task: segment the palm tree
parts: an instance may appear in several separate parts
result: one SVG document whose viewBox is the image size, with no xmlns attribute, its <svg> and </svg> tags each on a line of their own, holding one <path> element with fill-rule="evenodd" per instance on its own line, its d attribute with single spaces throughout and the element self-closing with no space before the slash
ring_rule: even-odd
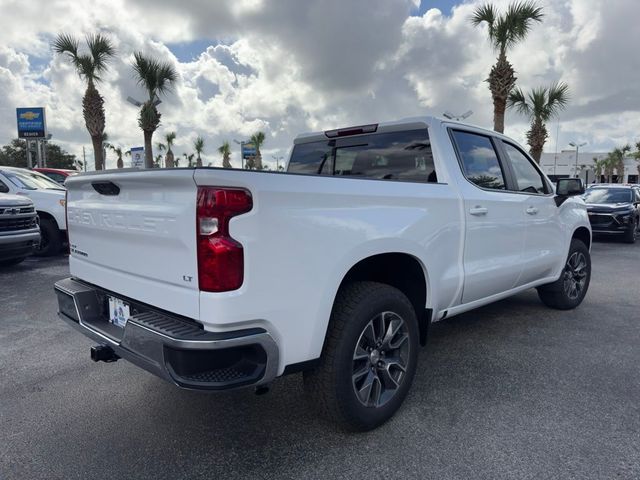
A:
<svg viewBox="0 0 640 480">
<path fill-rule="evenodd" d="M 624 158 L 629 154 L 631 150 L 631 146 L 628 144 L 622 147 L 616 147 L 607 155 L 606 160 L 609 175 L 613 177 L 613 172 L 615 169 L 617 176 L 617 183 L 624 183 Z"/>
<path fill-rule="evenodd" d="M 196 161 L 196 167 L 202 167 L 202 163 L 201 154 L 203 152 L 204 146 L 204 139 L 199 136 L 195 138 L 194 144 L 194 148 L 196 152 L 197 156 Z"/>
<path fill-rule="evenodd" d="M 497 62 L 493 65 L 487 81 L 492 95 L 494 110 L 494 131 L 504 133 L 504 116 L 508 97 L 516 82 L 515 71 L 506 56 L 507 51 L 526 38 L 533 22 L 541 22 L 543 16 L 542 7 L 537 6 L 534 1 L 528 0 L 526 1 L 516 1 L 510 4 L 505 13 L 499 14 L 496 7 L 490 3 L 477 7 L 470 20 L 475 27 L 485 22 L 488 24 L 488 36 L 494 50 L 498 52 Z"/>
<path fill-rule="evenodd" d="M 263 144 L 265 140 L 265 135 L 262 131 L 258 131 L 258 132 L 251 136 L 250 139 L 251 143 L 253 143 L 256 150 L 256 152 L 253 163 L 253 168 L 258 170 L 262 170 L 262 164 L 260 148 Z"/>
<path fill-rule="evenodd" d="M 138 122 L 144 134 L 145 150 L 145 168 L 153 168 L 152 138 L 153 134 L 160 124 L 161 115 L 157 108 L 160 95 L 168 93 L 178 79 L 178 75 L 173 65 L 168 62 L 163 62 L 146 56 L 141 52 L 135 52 L 133 66 L 137 82 L 147 90 L 148 98 L 141 107 Z"/>
<path fill-rule="evenodd" d="M 569 99 L 569 89 L 567 83 L 555 83 L 548 87 L 543 87 L 533 88 L 527 95 L 518 87 L 510 93 L 508 99 L 508 106 L 514 108 L 520 113 L 528 118 L 531 123 L 530 128 L 526 135 L 531 155 L 538 164 L 548 135 L 546 124 L 552 117 L 557 116 L 560 110 L 564 109 Z"/>
<path fill-rule="evenodd" d="M 105 126 L 104 100 L 94 85 L 101 80 L 101 74 L 106 71 L 108 62 L 115 54 L 115 49 L 109 39 L 101 34 L 87 35 L 85 40 L 88 48 L 88 53 L 79 53 L 79 41 L 73 36 L 69 34 L 59 34 L 52 44 L 53 49 L 56 54 L 65 54 L 69 57 L 79 76 L 88 83 L 83 98 L 83 114 L 86 127 L 91 137 L 94 153 L 95 170 L 100 170 L 104 168 L 104 155 L 102 141 L 102 136 Z"/>
<path fill-rule="evenodd" d="M 598 184 L 599 183 L 603 172 L 605 168 L 606 164 L 606 160 L 604 159 L 598 159 L 597 157 L 593 157 L 593 162 L 594 173 L 597 179 Z"/>
<path fill-rule="evenodd" d="M 161 163 L 162 157 L 162 152 L 166 150 L 166 145 L 161 142 L 157 142 L 156 147 L 159 152 L 160 152 L 156 157 L 157 160 L 159 156 L 160 161 Z M 166 165 L 166 158 L 165 160 L 165 167 Z"/>
<path fill-rule="evenodd" d="M 635 160 L 637 163 L 636 167 L 638 172 L 639 182 L 637 183 L 640 183 L 640 141 L 638 141 L 635 146 L 637 151 L 633 153 L 632 156 Z"/>
<path fill-rule="evenodd" d="M 184 158 L 187 160 L 187 166 L 189 167 L 193 167 L 193 160 L 195 155 L 193 154 L 191 154 L 187 155 L 187 153 L 183 153 Z"/>
<path fill-rule="evenodd" d="M 166 146 L 167 152 L 165 156 L 165 164 L 166 168 L 173 168 L 175 159 L 174 154 L 171 148 L 176 138 L 176 131 L 172 131 L 165 134 Z"/>
<path fill-rule="evenodd" d="M 222 164 L 223 168 L 232 168 L 232 166 L 230 162 L 231 150 L 231 149 L 230 145 L 228 141 L 224 141 L 222 145 L 218 148 L 218 152 L 222 155 L 223 159 L 222 160 Z"/>
<path fill-rule="evenodd" d="M 115 147 L 114 145 L 110 144 L 108 146 L 117 156 L 117 168 L 119 169 L 123 168 L 123 152 L 121 147 Z"/>
</svg>

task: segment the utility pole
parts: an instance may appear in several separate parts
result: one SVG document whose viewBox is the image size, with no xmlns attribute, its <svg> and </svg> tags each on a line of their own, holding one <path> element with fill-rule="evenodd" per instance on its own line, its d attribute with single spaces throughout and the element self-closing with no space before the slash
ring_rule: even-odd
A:
<svg viewBox="0 0 640 480">
<path fill-rule="evenodd" d="M 282 161 L 284 157 L 282 156 L 278 156 L 272 155 L 272 158 L 276 160 L 276 171 L 279 171 L 279 162 L 281 159 Z"/>
<path fill-rule="evenodd" d="M 578 158 L 579 148 L 586 145 L 587 144 L 586 142 L 580 143 L 574 142 L 570 142 L 569 145 L 574 147 L 576 148 L 575 167 L 575 177 L 578 178 Z"/>
<path fill-rule="evenodd" d="M 83 145 L 83 164 L 84 172 L 88 171 L 87 170 L 86 157 L 85 148 Z"/>
<path fill-rule="evenodd" d="M 237 144 L 239 144 L 241 148 L 241 168 L 244 169 L 244 155 L 243 157 L 244 149 L 244 145 L 250 142 L 243 141 L 239 141 L 235 139 L 233 141 Z"/>
</svg>

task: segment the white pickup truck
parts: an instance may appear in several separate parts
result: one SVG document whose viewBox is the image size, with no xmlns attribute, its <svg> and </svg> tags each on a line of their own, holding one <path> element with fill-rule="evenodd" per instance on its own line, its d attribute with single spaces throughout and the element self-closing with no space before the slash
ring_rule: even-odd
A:
<svg viewBox="0 0 640 480">
<path fill-rule="evenodd" d="M 354 430 L 372 429 L 392 416 L 406 396 L 415 375 L 419 345 L 425 345 L 429 324 L 535 287 L 546 306 L 562 309 L 574 308 L 582 302 L 589 285 L 591 232 L 580 179 L 562 179 L 555 188 L 520 146 L 503 135 L 463 124 L 429 117 L 300 135 L 296 137 L 286 173 L 212 168 L 109 171 L 72 177 L 66 181 L 71 277 L 56 283 L 60 317 L 100 344 L 92 349 L 93 360 L 114 361 L 121 357 L 183 388 L 214 391 L 252 385 L 262 390 L 278 376 L 301 371 L 311 401 L 337 423 Z"/>
</svg>

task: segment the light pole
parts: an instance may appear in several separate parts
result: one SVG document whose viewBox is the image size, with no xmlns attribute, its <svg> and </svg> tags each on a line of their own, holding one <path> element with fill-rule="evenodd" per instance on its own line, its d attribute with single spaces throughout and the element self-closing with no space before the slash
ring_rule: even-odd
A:
<svg viewBox="0 0 640 480">
<path fill-rule="evenodd" d="M 568 144 L 576 148 L 575 167 L 575 177 L 578 178 L 578 158 L 579 148 L 586 145 L 587 143 L 585 142 L 581 143 L 573 142 L 573 141 Z"/>
<path fill-rule="evenodd" d="M 272 155 L 272 158 L 276 160 L 276 171 L 279 171 L 279 161 L 283 160 L 284 157 L 282 156 L 278 156 Z"/>
<path fill-rule="evenodd" d="M 445 118 L 457 121 L 461 121 L 467 118 L 473 114 L 473 110 L 468 110 L 468 111 L 460 115 L 456 115 L 452 113 L 450 111 L 446 111 L 442 114 Z"/>
<path fill-rule="evenodd" d="M 243 141 L 239 141 L 235 139 L 233 141 L 241 146 L 241 168 L 244 169 L 244 159 L 243 155 L 244 145 L 250 142 Z"/>
</svg>

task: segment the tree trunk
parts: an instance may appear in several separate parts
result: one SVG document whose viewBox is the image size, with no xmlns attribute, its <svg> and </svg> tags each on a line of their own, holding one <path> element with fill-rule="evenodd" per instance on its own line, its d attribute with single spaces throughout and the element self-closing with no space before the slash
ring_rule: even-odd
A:
<svg viewBox="0 0 640 480">
<path fill-rule="evenodd" d="M 548 136 L 545 124 L 539 119 L 537 119 L 532 122 L 530 130 L 526 134 L 528 144 L 530 147 L 530 153 L 535 161 L 539 164 L 544 145 Z"/>
<path fill-rule="evenodd" d="M 255 169 L 260 170 L 264 169 L 263 168 L 262 159 L 261 154 L 259 150 L 257 150 L 254 162 L 254 165 Z"/>
<path fill-rule="evenodd" d="M 117 167 L 118 169 L 122 169 L 124 165 L 123 166 L 123 162 L 122 155 L 119 155 L 117 159 Z"/>
<path fill-rule="evenodd" d="M 174 155 L 172 151 L 169 147 L 165 156 L 165 167 L 168 168 L 173 168 L 174 166 Z"/>
<path fill-rule="evenodd" d="M 102 135 L 98 136 L 92 136 L 92 143 L 94 152 L 95 170 L 100 170 L 104 169 L 103 146 Z"/>
<path fill-rule="evenodd" d="M 154 164 L 153 160 L 152 145 L 152 141 L 153 131 L 144 130 L 145 158 L 145 168 L 153 168 Z"/>
<path fill-rule="evenodd" d="M 501 133 L 504 133 L 504 119 L 507 99 L 516 82 L 515 72 L 512 66 L 507 60 L 505 54 L 501 53 L 498 58 L 496 63 L 492 68 L 489 76 L 486 81 L 489 83 L 489 87 L 492 95 L 494 110 L 494 130 Z"/>
<path fill-rule="evenodd" d="M 83 113 L 86 127 L 92 139 L 92 143 L 94 151 L 95 170 L 100 170 L 104 168 L 104 158 L 102 141 L 105 125 L 105 117 L 103 105 L 104 101 L 95 86 L 92 80 L 89 80 L 88 85 L 83 98 Z"/>
<path fill-rule="evenodd" d="M 230 162 L 230 157 L 226 152 L 223 156 L 223 168 L 232 168 L 232 166 Z M 639 168 L 640 170 L 640 165 Z"/>
<path fill-rule="evenodd" d="M 196 167 L 202 167 L 203 165 L 202 166 L 202 162 L 199 152 L 196 160 Z"/>
</svg>

